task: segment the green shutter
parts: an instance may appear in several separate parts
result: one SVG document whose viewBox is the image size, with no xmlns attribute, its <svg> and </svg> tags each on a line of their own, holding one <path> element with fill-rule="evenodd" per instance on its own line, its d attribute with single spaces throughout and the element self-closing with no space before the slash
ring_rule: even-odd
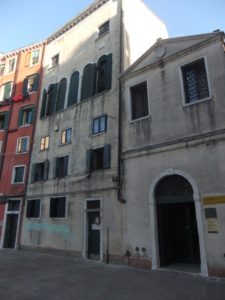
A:
<svg viewBox="0 0 225 300">
<path fill-rule="evenodd" d="M 112 75 L 112 54 L 109 54 L 107 57 L 106 72 L 106 88 L 107 90 L 111 89 Z"/>
<path fill-rule="evenodd" d="M 44 173 L 43 180 L 48 180 L 49 168 L 49 161 L 47 158 L 44 163 Z"/>
<path fill-rule="evenodd" d="M 59 86 L 58 88 L 56 104 L 55 109 L 56 112 L 64 109 L 65 99 L 66 94 L 67 80 L 68 79 L 64 78 L 59 82 Z"/>
<path fill-rule="evenodd" d="M 49 94 L 50 100 L 49 98 L 50 102 L 50 114 L 53 114 L 55 110 L 56 98 L 57 97 L 58 83 L 56 83 L 52 85 L 51 84 L 52 88 L 51 94 Z"/>
<path fill-rule="evenodd" d="M 68 175 L 68 168 L 69 156 L 65 156 L 64 158 L 63 169 L 63 175 L 66 176 Z"/>
<path fill-rule="evenodd" d="M 86 149 L 86 173 L 90 173 L 89 174 L 92 172 L 93 168 L 93 151 L 92 149 L 88 149 L 87 151 Z"/>
<path fill-rule="evenodd" d="M 23 114 L 24 110 L 23 112 L 23 109 L 20 109 L 18 117 L 18 127 L 21 126 L 22 126 Z"/>
<path fill-rule="evenodd" d="M 40 75 L 37 73 L 36 75 L 35 73 L 35 77 L 33 91 L 38 91 L 38 88 Z"/>
<path fill-rule="evenodd" d="M 86 99 L 93 96 L 95 94 L 96 82 L 96 64 L 89 64 L 84 68 L 82 84 L 81 96 L 81 100 Z"/>
<path fill-rule="evenodd" d="M 31 183 L 34 183 L 35 181 L 35 177 L 36 167 L 36 163 L 33 163 L 31 167 Z"/>
<path fill-rule="evenodd" d="M 55 204 L 56 200 L 56 198 L 51 198 L 50 201 L 50 216 L 51 218 L 55 217 L 55 210 L 56 204 L 55 206 L 56 202 Z"/>
<path fill-rule="evenodd" d="M 79 72 L 77 71 L 75 72 L 71 75 L 69 91 L 68 102 L 67 106 L 70 106 L 77 103 L 78 97 L 79 80 Z"/>
<path fill-rule="evenodd" d="M 43 91 L 42 100 L 41 112 L 40 113 L 40 118 L 44 118 L 46 113 L 47 96 L 47 92 L 45 88 Z"/>
<path fill-rule="evenodd" d="M 35 114 L 36 108 L 34 105 L 31 109 L 31 116 L 29 124 L 33 124 L 35 119 Z"/>
<path fill-rule="evenodd" d="M 104 150 L 103 163 L 103 167 L 104 169 L 108 169 L 110 168 L 111 160 L 111 148 L 110 144 L 108 144 L 104 146 Z"/>
<path fill-rule="evenodd" d="M 5 112 L 4 114 L 4 118 L 3 129 L 5 130 L 9 129 L 8 128 L 9 123 L 8 125 L 9 119 L 9 112 Z"/>
<path fill-rule="evenodd" d="M 56 178 L 56 174 L 57 170 L 56 171 L 57 167 L 57 158 L 54 158 L 53 161 L 53 177 L 51 178 L 55 179 Z"/>
<path fill-rule="evenodd" d="M 23 82 L 23 95 L 25 98 L 28 94 L 28 78 L 26 77 Z"/>
</svg>

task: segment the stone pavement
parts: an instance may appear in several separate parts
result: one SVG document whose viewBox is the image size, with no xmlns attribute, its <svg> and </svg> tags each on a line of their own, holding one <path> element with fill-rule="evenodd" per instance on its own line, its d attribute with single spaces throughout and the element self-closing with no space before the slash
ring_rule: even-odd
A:
<svg viewBox="0 0 225 300">
<path fill-rule="evenodd" d="M 216 279 L 212 280 L 196 276 L 167 271 L 153 271 L 133 268 L 125 266 L 111 265 L 107 265 L 102 263 L 69 257 L 65 257 L 22 251 L 8 250 L 4 249 L 0 251 L 0 300 L 60 300 L 111 300 L 124 299 L 150 300 L 225 300 L 225 280 L 220 280 Z"/>
</svg>

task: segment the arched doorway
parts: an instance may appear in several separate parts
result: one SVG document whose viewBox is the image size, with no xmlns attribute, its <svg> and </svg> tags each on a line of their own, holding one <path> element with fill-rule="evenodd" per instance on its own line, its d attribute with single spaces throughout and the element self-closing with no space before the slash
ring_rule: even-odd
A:
<svg viewBox="0 0 225 300">
<path fill-rule="evenodd" d="M 191 185 L 184 177 L 174 174 L 161 178 L 155 188 L 156 211 L 158 232 L 159 262 L 161 267 L 176 264 L 200 264 L 200 258 L 199 241 L 194 200 L 193 195 L 193 190 Z"/>
</svg>

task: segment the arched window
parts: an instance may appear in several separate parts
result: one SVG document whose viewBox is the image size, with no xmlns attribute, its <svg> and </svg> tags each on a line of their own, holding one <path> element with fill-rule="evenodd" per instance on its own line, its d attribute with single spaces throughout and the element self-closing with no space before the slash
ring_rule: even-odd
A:
<svg viewBox="0 0 225 300">
<path fill-rule="evenodd" d="M 85 66 L 83 73 L 82 85 L 81 96 L 81 100 L 86 99 L 93 96 L 95 94 L 96 78 L 96 64 L 89 64 Z"/>
<path fill-rule="evenodd" d="M 96 90 L 98 94 L 99 93 L 105 90 L 107 90 L 111 89 L 112 68 L 112 54 L 108 54 L 110 55 L 104 55 L 98 60 L 97 69 L 97 86 Z"/>
<path fill-rule="evenodd" d="M 41 109 L 40 118 L 43 118 L 54 113 L 56 98 L 58 86 L 58 83 L 54 83 L 56 84 L 50 84 L 50 85 L 47 92 L 46 89 L 43 90 L 42 103 Z"/>
<path fill-rule="evenodd" d="M 67 79 L 65 78 L 64 78 L 59 82 L 59 86 L 58 89 L 56 105 L 55 110 L 56 112 L 61 110 L 64 109 L 65 99 L 67 83 Z"/>
<path fill-rule="evenodd" d="M 79 80 L 79 73 L 80 72 L 76 71 L 71 75 L 69 91 L 68 102 L 67 106 L 70 106 L 77 103 L 78 97 Z"/>
</svg>

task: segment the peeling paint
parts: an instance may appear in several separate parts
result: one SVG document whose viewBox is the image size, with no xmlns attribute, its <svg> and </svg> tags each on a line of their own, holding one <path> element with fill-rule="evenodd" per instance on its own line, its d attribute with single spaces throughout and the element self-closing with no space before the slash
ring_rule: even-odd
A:
<svg viewBox="0 0 225 300">
<path fill-rule="evenodd" d="M 60 235 L 64 238 L 66 239 L 70 239 L 72 234 L 68 226 L 67 225 L 59 224 L 40 223 L 39 223 L 25 223 L 25 226 L 26 230 L 43 231 L 51 233 L 56 233 Z"/>
</svg>

